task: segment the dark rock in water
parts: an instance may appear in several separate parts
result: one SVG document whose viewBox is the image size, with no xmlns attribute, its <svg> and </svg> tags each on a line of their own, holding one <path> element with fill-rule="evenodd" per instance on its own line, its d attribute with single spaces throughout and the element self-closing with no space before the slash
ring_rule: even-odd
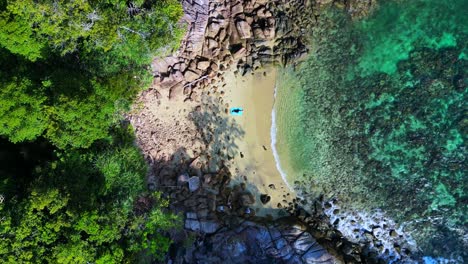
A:
<svg viewBox="0 0 468 264">
<path fill-rule="evenodd" d="M 265 194 L 261 194 L 260 197 L 261 202 L 264 204 L 268 203 L 271 199 L 271 197 Z"/>
<path fill-rule="evenodd" d="M 276 188 L 277 187 L 273 184 L 271 184 L 267 186 L 270 187 L 268 188 L 275 190 Z"/>
</svg>

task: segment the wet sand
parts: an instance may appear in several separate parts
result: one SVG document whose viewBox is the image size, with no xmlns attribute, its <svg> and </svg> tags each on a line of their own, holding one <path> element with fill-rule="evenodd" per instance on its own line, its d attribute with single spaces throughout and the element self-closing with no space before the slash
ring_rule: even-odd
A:
<svg viewBox="0 0 468 264">
<path fill-rule="evenodd" d="M 278 210 L 278 203 L 281 203 L 283 207 L 295 197 L 294 193 L 286 185 L 277 169 L 275 160 L 271 146 L 271 139 L 272 111 L 274 103 L 274 94 L 276 78 L 276 69 L 270 68 L 256 71 L 254 75 L 249 74 L 243 77 L 236 75 L 232 72 L 225 73 L 225 80 L 226 86 L 222 89 L 225 93 L 224 98 L 230 107 L 240 107 L 244 110 L 242 116 L 235 116 L 227 114 L 228 118 L 237 124 L 244 130 L 245 134 L 241 137 L 234 140 L 239 152 L 228 164 L 234 179 L 233 184 L 241 182 L 245 182 L 249 190 L 256 195 L 256 200 L 255 207 L 257 215 L 263 216 L 269 214 L 273 216 L 277 216 Z M 263 205 L 260 200 L 260 194 L 266 194 L 272 198 L 267 204 Z"/>
</svg>

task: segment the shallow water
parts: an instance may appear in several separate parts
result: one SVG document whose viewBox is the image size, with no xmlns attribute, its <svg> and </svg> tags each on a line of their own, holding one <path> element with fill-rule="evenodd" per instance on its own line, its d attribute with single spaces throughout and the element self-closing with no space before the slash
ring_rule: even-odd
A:
<svg viewBox="0 0 468 264">
<path fill-rule="evenodd" d="M 337 198 L 344 204 L 356 210 L 384 209 L 388 215 L 401 223 L 413 236 L 421 249 L 421 255 L 466 259 L 468 196 L 466 150 L 466 138 L 468 134 L 467 105 L 467 63 L 468 23 L 466 13 L 468 1 L 413 0 L 409 1 L 381 1 L 380 8 L 363 21 L 351 21 L 342 11 L 331 9 L 322 16 L 312 36 L 312 48 L 309 58 L 296 69 L 284 69 L 278 80 L 278 90 L 276 106 L 277 126 L 277 147 L 281 163 L 290 183 L 297 181 L 314 193 Z"/>
</svg>

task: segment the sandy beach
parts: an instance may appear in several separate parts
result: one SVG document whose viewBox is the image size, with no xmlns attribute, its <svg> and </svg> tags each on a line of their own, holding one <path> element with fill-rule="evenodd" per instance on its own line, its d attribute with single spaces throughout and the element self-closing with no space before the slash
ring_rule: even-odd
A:
<svg viewBox="0 0 468 264">
<path fill-rule="evenodd" d="M 228 114 L 228 118 L 240 126 L 244 130 L 244 135 L 235 139 L 235 143 L 239 152 L 228 164 L 228 166 L 234 176 L 233 184 L 242 181 L 246 182 L 247 187 L 251 192 L 256 193 L 256 205 L 257 215 L 263 216 L 267 214 L 271 214 L 275 216 L 277 212 L 278 204 L 286 205 L 294 198 L 294 194 L 286 185 L 277 169 L 276 164 L 271 145 L 271 139 L 272 111 L 274 103 L 274 92 L 276 80 L 276 68 L 270 67 L 242 77 L 236 76 L 232 71 L 225 74 L 224 100 L 228 103 L 230 107 L 240 107 L 244 109 L 242 116 L 235 116 Z M 264 205 L 260 201 L 260 194 L 266 194 L 271 197 L 271 201 Z"/>
<path fill-rule="evenodd" d="M 150 90 L 142 97 L 145 107 L 139 110 L 145 118 L 134 120 L 136 131 L 140 138 L 147 138 L 140 145 L 148 144 L 143 148 L 150 149 L 147 158 L 157 166 L 160 162 L 173 169 L 156 169 L 155 173 L 150 175 L 149 182 L 155 182 L 154 185 L 167 185 L 167 183 L 157 183 L 161 179 L 161 173 L 179 168 L 181 164 L 190 164 L 189 169 L 190 174 L 202 176 L 202 171 L 209 172 L 219 171 L 223 165 L 227 167 L 232 175 L 230 187 L 244 183 L 248 191 L 255 196 L 255 202 L 250 206 L 258 216 L 280 216 L 278 208 L 285 208 L 295 198 L 295 194 L 288 187 L 283 180 L 277 168 L 271 145 L 272 112 L 275 98 L 276 68 L 270 67 L 257 70 L 252 74 L 241 76 L 232 69 L 226 71 L 215 82 L 200 90 L 197 101 L 188 101 L 180 97 L 169 98 L 162 90 L 159 96 L 157 90 Z M 242 116 L 234 116 L 229 113 L 230 107 L 240 107 L 244 110 Z M 260 198 L 262 194 L 271 197 L 265 205 Z M 142 126 L 138 124 L 151 124 L 151 126 Z"/>
</svg>

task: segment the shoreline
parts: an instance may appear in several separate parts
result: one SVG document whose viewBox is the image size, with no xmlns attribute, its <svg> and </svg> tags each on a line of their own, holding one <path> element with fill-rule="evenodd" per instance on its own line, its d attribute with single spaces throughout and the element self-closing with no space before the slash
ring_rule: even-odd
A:
<svg viewBox="0 0 468 264">
<path fill-rule="evenodd" d="M 284 178 L 284 172 L 278 170 L 278 159 L 276 149 L 271 143 L 277 138 L 271 131 L 276 127 L 273 118 L 277 69 L 273 67 L 258 69 L 255 73 L 242 76 L 227 72 L 225 76 L 224 99 L 228 100 L 229 107 L 241 107 L 245 110 L 243 116 L 226 116 L 231 120 L 245 133 L 234 140 L 238 152 L 228 166 L 234 178 L 232 184 L 245 183 L 248 190 L 255 195 L 256 201 L 253 206 L 258 216 L 265 216 L 270 215 L 276 218 L 282 214 L 277 209 L 286 208 L 296 196 L 295 192 Z M 261 195 L 269 196 L 270 201 L 263 204 L 260 199 Z"/>
<path fill-rule="evenodd" d="M 152 64 L 154 80 L 152 87 L 141 94 L 138 102 L 142 106 L 129 118 L 136 132 L 138 142 L 151 168 L 147 180 L 149 189 L 163 191 L 171 200 L 170 209 L 184 214 L 185 230 L 178 235 L 177 243 L 182 243 L 187 235 L 186 230 L 192 231 L 206 239 L 204 234 L 221 234 L 228 227 L 238 226 L 243 219 L 261 219 L 270 223 L 273 218 L 292 217 L 314 231 L 312 235 L 337 255 L 346 255 L 358 259 L 360 250 L 350 253 L 341 251 L 342 240 L 333 235 L 335 229 L 323 220 L 324 215 L 313 211 L 307 212 L 297 202 L 295 190 L 290 187 L 283 169 L 288 163 L 282 166 L 277 149 L 278 116 L 275 108 L 276 82 L 276 69 L 267 66 L 277 64 L 286 65 L 308 53 L 303 41 L 290 42 L 291 37 L 302 41 L 303 31 L 288 30 L 293 24 L 314 25 L 305 11 L 297 16 L 295 11 L 280 14 L 276 12 L 284 3 L 276 5 L 254 4 L 264 8 L 253 8 L 250 2 L 233 5 L 229 3 L 213 6 L 211 1 L 194 2 L 184 1 L 185 16 L 191 26 L 177 54 L 163 59 L 155 59 Z M 242 117 L 229 115 L 230 107 L 243 107 L 246 111 Z M 234 7 L 238 10 L 233 14 L 224 12 Z M 266 196 L 270 198 L 267 202 L 261 199 Z M 294 1 L 293 6 L 302 5 Z M 227 47 L 237 47 L 233 51 Z M 276 15 L 282 15 L 279 21 Z"/>
<path fill-rule="evenodd" d="M 276 146 L 278 133 L 277 129 L 276 104 L 276 99 L 278 86 L 275 82 L 274 95 L 274 102 L 271 115 L 271 119 L 272 121 L 270 133 L 271 142 L 271 146 L 274 158 L 275 158 L 276 167 L 281 176 L 283 180 L 290 190 L 294 191 L 294 190 L 291 186 L 288 181 L 286 172 L 283 169 L 281 165 L 281 160 Z"/>
</svg>

